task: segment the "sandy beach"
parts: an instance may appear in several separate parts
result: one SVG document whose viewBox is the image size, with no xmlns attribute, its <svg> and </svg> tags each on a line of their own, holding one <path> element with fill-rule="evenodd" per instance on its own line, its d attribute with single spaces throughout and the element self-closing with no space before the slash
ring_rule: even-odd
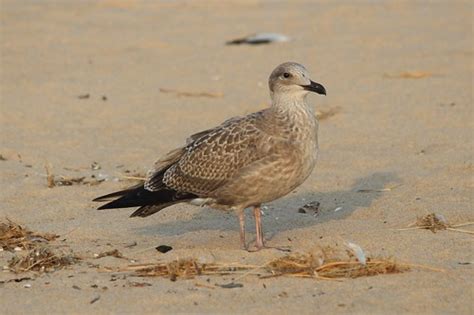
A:
<svg viewBox="0 0 474 315">
<path fill-rule="evenodd" d="M 7 267 L 11 258 L 26 251 L 0 251 L 0 314 L 263 314 L 474 314 L 473 225 L 462 226 L 464 232 L 451 230 L 402 229 L 431 212 L 442 216 L 453 226 L 474 221 L 473 7 L 471 1 L 221 1 L 24 1 L 0 0 L 0 59 L 0 221 L 7 218 L 35 232 L 59 234 L 50 247 L 74 252 L 83 259 L 78 263 L 53 272 L 14 273 Z M 147 218 L 128 218 L 134 209 L 97 211 L 93 198 L 137 183 L 133 177 L 142 177 L 158 157 L 185 143 L 186 136 L 217 125 L 230 117 L 252 113 L 269 106 L 267 78 L 275 66 L 288 60 L 305 64 L 313 79 L 327 87 L 327 97 L 308 96 L 320 115 L 319 160 L 310 178 L 288 196 L 265 205 L 263 223 L 269 246 L 289 246 L 292 254 L 312 253 L 324 247 L 343 248 L 348 241 L 360 246 L 368 257 L 383 257 L 433 269 L 414 268 L 402 273 L 330 280 L 284 276 L 261 279 L 256 275 L 206 275 L 173 281 L 162 277 L 139 277 L 115 271 L 133 264 L 194 258 L 204 263 L 236 263 L 260 266 L 286 253 L 270 249 L 250 253 L 239 249 L 239 226 L 236 214 L 179 203 Z M 225 45 L 226 41 L 259 32 L 272 32 L 287 35 L 291 41 L 259 45 Z M 314 200 L 320 203 L 319 210 L 301 213 L 300 208 Z M 247 220 L 250 242 L 255 239 L 253 218 L 248 213 Z M 125 258 L 96 256 L 116 248 Z M 162 244 L 173 248 L 164 254 L 154 248 Z M 47 170 L 56 184 L 48 188 Z M 231 288 L 222 287 L 226 282 L 239 284 Z"/>
</svg>

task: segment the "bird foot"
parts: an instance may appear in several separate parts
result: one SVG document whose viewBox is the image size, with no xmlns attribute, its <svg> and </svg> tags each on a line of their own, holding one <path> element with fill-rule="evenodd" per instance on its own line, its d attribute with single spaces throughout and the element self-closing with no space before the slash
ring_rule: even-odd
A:
<svg viewBox="0 0 474 315">
<path fill-rule="evenodd" d="M 273 249 L 284 252 L 291 252 L 291 247 L 287 246 L 283 246 L 279 247 L 275 246 L 261 245 L 262 246 L 255 245 L 255 248 L 249 249 L 245 249 L 249 252 L 255 252 L 259 251 L 263 249 Z"/>
</svg>

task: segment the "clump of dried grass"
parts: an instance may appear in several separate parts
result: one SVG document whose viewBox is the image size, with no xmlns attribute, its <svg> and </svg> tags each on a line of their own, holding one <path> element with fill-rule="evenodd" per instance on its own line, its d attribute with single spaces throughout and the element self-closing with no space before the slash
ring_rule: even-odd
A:
<svg viewBox="0 0 474 315">
<path fill-rule="evenodd" d="M 35 247 L 40 243 L 48 242 L 54 240 L 59 236 L 55 234 L 49 233 L 39 233 L 33 232 L 22 226 L 6 218 L 6 222 L 0 222 L 0 247 L 4 250 L 12 251 L 17 248 L 24 249 L 31 249 Z"/>
<path fill-rule="evenodd" d="M 200 263 L 194 258 L 188 258 L 186 259 L 178 259 L 167 263 L 163 262 L 148 264 L 132 265 L 126 268 L 125 271 L 134 271 L 137 276 L 146 277 L 163 277 L 168 278 L 172 281 L 174 281 L 178 278 L 192 278 L 195 276 L 216 274 L 223 275 L 238 271 L 239 270 L 247 270 L 244 265 L 237 268 L 219 264 L 209 263 L 211 264 Z"/>
<path fill-rule="evenodd" d="M 414 225 L 422 229 L 428 229 L 435 233 L 440 230 L 445 230 L 451 226 L 445 218 L 444 216 L 437 214 L 433 213 L 420 217 L 418 217 Z"/>
<path fill-rule="evenodd" d="M 240 274 L 240 278 L 252 274 L 264 278 L 283 276 L 326 279 L 353 278 L 383 274 L 391 274 L 405 272 L 415 267 L 426 268 L 421 266 L 399 263 L 390 258 L 366 258 L 363 262 L 359 261 L 358 255 L 350 250 L 343 251 L 328 247 L 315 254 L 306 253 L 288 255 L 272 260 L 261 266 L 241 264 L 207 263 L 199 263 L 197 259 L 192 258 L 175 260 L 170 262 L 161 262 L 149 264 L 131 265 L 121 271 L 133 271 L 135 275 L 143 277 L 165 277 L 174 281 L 178 278 L 191 278 L 201 275 L 221 275 Z"/>
<path fill-rule="evenodd" d="M 416 221 L 412 223 L 406 228 L 398 229 L 399 230 L 427 229 L 435 233 L 442 230 L 446 230 L 464 233 L 470 234 L 474 234 L 474 231 L 465 230 L 458 227 L 460 227 L 474 224 L 474 222 L 467 222 L 454 225 L 448 222 L 446 218 L 443 215 L 435 213 L 431 213 L 425 215 L 421 217 L 417 217 Z"/>
<path fill-rule="evenodd" d="M 25 256 L 16 256 L 11 259 L 8 264 L 9 270 L 17 273 L 30 271 L 47 272 L 51 272 L 76 263 L 81 259 L 72 254 L 68 254 L 61 252 L 55 252 L 50 247 L 42 246 L 29 251 Z"/>
<path fill-rule="evenodd" d="M 270 263 L 266 271 L 271 273 L 270 277 L 288 275 L 298 277 L 330 279 L 345 278 L 355 278 L 367 276 L 374 276 L 380 274 L 391 274 L 404 272 L 410 270 L 409 266 L 397 263 L 392 259 L 381 258 L 375 259 L 368 258 L 365 264 L 359 262 L 348 257 L 344 258 L 330 258 L 324 262 L 320 257 L 306 254 L 295 257 L 293 256 L 285 256 Z"/>
</svg>

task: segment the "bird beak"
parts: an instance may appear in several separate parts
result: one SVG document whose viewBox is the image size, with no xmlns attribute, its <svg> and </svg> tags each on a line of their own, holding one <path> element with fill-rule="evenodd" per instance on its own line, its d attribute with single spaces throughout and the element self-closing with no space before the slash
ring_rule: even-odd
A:
<svg viewBox="0 0 474 315">
<path fill-rule="evenodd" d="M 309 91 L 324 95 L 326 95 L 326 89 L 320 84 L 313 81 L 312 82 L 311 80 L 309 85 L 301 85 L 304 89 Z"/>
</svg>

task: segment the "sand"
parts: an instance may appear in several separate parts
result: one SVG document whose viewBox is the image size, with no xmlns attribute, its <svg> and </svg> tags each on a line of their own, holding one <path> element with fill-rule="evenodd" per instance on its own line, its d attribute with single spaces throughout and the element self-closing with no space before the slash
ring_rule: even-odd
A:
<svg viewBox="0 0 474 315">
<path fill-rule="evenodd" d="M 82 263 L 45 275 L 27 274 L 34 279 L 17 282 L 4 282 L 22 276 L 7 271 L 0 273 L 0 314 L 113 313 L 172 314 L 176 313 L 303 314 L 473 314 L 473 237 L 465 232 L 417 230 L 397 231 L 429 212 L 443 214 L 452 224 L 474 221 L 473 206 L 473 65 L 472 2 L 454 1 L 419 2 L 239 1 L 214 2 L 182 1 L 1 1 L 1 37 L 0 198 L 2 220 L 7 217 L 36 231 L 60 234 L 56 243 L 87 258 Z M 271 249 L 250 254 L 239 249 L 238 221 L 234 214 L 179 204 L 145 219 L 128 217 L 132 209 L 96 211 L 92 198 L 133 184 L 122 175 L 143 174 L 159 156 L 183 143 L 187 135 L 218 124 L 229 117 L 253 112 L 268 105 L 267 76 L 277 64 L 290 60 L 305 64 L 314 79 L 327 87 L 328 97 L 309 96 L 319 112 L 337 109 L 335 115 L 320 121 L 320 158 L 312 176 L 291 195 L 266 205 L 263 223 L 269 246 L 289 246 L 293 252 L 309 252 L 321 246 L 339 246 L 348 240 L 361 246 L 368 255 L 392 257 L 396 260 L 440 268 L 445 271 L 415 270 L 407 273 L 331 281 L 282 277 L 263 280 L 251 275 L 235 281 L 243 285 L 228 290 L 215 285 L 230 282 L 233 276 L 215 276 L 175 281 L 159 278 L 114 277 L 90 264 L 106 267 L 126 267 L 131 261 L 114 257 L 94 258 L 95 254 L 116 248 L 138 263 L 193 257 L 206 261 L 262 264 L 283 254 Z M 256 32 L 279 32 L 292 38 L 291 42 L 257 46 L 224 46 L 226 41 Z M 47 187 L 45 164 L 50 165 L 54 175 L 106 179 L 97 185 Z M 298 209 L 312 200 L 322 203 L 318 215 L 298 213 Z M 211 93 L 211 97 L 179 96 L 159 89 Z M 153 248 L 161 244 L 173 246 L 173 250 L 163 255 Z M 3 250 L 0 257 L 2 267 L 13 254 Z M 248 216 L 249 239 L 254 240 L 252 217 Z M 145 282 L 151 285 L 134 286 L 132 281 Z M 91 170 L 91 163 L 97 162 L 101 169 Z"/>
</svg>

